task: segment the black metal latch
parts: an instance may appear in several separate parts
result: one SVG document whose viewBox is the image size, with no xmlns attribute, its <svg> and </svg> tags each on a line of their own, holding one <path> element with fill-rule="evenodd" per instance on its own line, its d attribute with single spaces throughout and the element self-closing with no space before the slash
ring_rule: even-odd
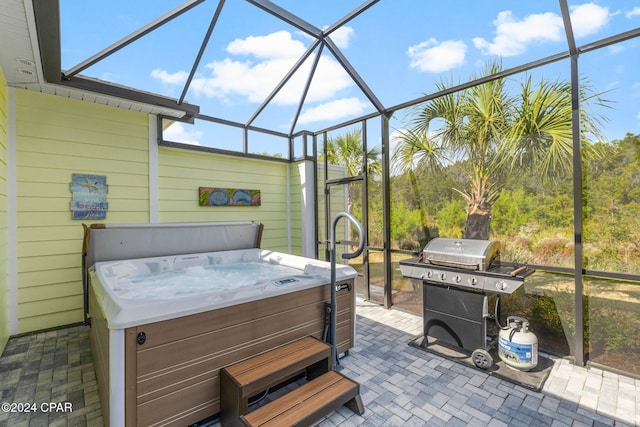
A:
<svg viewBox="0 0 640 427">
<path fill-rule="evenodd" d="M 143 332 L 139 332 L 137 335 L 136 340 L 139 345 L 141 345 L 145 343 L 146 341 L 146 334 Z"/>
</svg>

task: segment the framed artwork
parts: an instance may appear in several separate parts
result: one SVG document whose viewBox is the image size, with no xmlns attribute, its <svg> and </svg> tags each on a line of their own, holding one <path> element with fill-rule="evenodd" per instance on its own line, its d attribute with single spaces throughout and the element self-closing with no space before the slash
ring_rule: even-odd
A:
<svg viewBox="0 0 640 427">
<path fill-rule="evenodd" d="M 70 209 L 72 212 L 72 219 L 77 220 L 98 219 L 96 220 L 105 219 L 108 208 L 107 196 L 108 190 L 108 186 L 106 183 L 106 176 L 99 175 L 79 174 L 73 173 L 70 188 L 72 195 L 72 200 L 70 203 Z"/>
<path fill-rule="evenodd" d="M 260 190 L 234 189 L 230 189 L 210 187 L 199 187 L 199 206 L 261 206 L 261 195 Z"/>
</svg>

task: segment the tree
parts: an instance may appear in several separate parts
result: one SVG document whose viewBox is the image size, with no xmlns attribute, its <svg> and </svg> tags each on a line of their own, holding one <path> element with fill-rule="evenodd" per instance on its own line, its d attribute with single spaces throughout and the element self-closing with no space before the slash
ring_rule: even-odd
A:
<svg viewBox="0 0 640 427">
<path fill-rule="evenodd" d="M 363 164 L 364 160 L 363 155 L 363 145 L 361 139 L 361 130 L 358 129 L 344 134 L 328 140 L 326 146 L 327 163 L 345 167 L 347 171 L 347 176 L 351 177 L 360 175 L 364 172 Z M 367 151 L 366 158 L 367 173 L 370 175 L 380 175 L 381 171 L 381 162 L 379 150 L 375 146 Z M 348 212 L 352 212 L 353 204 L 353 192 L 350 184 L 348 187 Z"/>
<path fill-rule="evenodd" d="M 393 155 L 400 168 L 409 173 L 422 164 L 434 165 L 441 164 L 444 159 L 457 162 L 465 168 L 469 184 L 466 189 L 454 189 L 466 200 L 466 219 L 463 238 L 490 239 L 491 208 L 500 195 L 500 178 L 503 173 L 515 167 L 536 175 L 543 180 L 565 175 L 572 172 L 573 143 L 572 138 L 572 95 L 570 82 L 541 80 L 535 86 L 528 75 L 519 85 L 520 94 L 510 95 L 505 77 L 427 101 L 413 110 L 408 132 L 401 133 L 399 145 Z M 584 81 L 580 95 L 581 140 L 584 160 L 600 157 L 599 145 L 590 142 L 604 140 L 600 131 L 601 117 L 593 113 L 589 114 L 591 102 L 604 107 L 608 103 Z M 487 65 L 484 76 L 494 75 L 502 71 L 501 64 L 494 62 Z M 445 91 L 449 85 L 442 81 L 436 84 L 437 91 Z M 415 135 L 420 136 L 423 148 L 418 147 L 413 139 Z M 414 162 L 420 156 L 432 158 L 429 162 Z M 413 158 L 401 152 L 411 153 L 413 149 Z"/>
<path fill-rule="evenodd" d="M 427 210 L 422 196 L 421 196 L 416 175 L 416 170 L 420 169 L 428 171 L 436 171 L 440 170 L 445 160 L 443 147 L 439 146 L 433 139 L 429 139 L 427 133 L 424 129 L 418 130 L 407 129 L 405 130 L 399 130 L 397 138 L 400 142 L 393 154 L 392 161 L 395 167 L 395 172 L 400 173 L 407 172 L 409 177 L 410 183 L 414 198 L 418 205 L 419 217 L 420 224 L 422 228 L 422 237 L 419 241 L 420 246 L 424 246 L 431 238 L 429 230 Z"/>
</svg>

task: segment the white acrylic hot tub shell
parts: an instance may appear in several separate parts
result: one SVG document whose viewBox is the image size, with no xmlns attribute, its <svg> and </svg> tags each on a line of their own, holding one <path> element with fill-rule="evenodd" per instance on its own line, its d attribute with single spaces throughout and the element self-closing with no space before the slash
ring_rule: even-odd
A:
<svg viewBox="0 0 640 427">
<path fill-rule="evenodd" d="M 127 260 L 99 262 L 90 268 L 89 273 L 91 289 L 101 307 L 110 329 L 121 329 L 166 320 L 230 306 L 330 283 L 330 263 L 322 261 L 260 249 L 241 250 Z M 155 299 L 151 296 L 144 299 L 130 299 L 119 297 L 114 290 L 120 278 L 139 275 L 149 272 L 149 265 L 166 265 L 170 268 L 177 268 L 191 262 L 218 263 L 230 263 L 240 261 L 258 261 L 270 264 L 276 264 L 294 268 L 300 271 L 300 280 L 283 286 L 275 286 L 271 283 L 262 283 L 256 286 L 244 287 L 229 291 L 215 291 L 168 300 L 164 299 Z M 339 264 L 336 268 L 336 281 L 354 279 L 358 273 L 350 266 Z"/>
</svg>

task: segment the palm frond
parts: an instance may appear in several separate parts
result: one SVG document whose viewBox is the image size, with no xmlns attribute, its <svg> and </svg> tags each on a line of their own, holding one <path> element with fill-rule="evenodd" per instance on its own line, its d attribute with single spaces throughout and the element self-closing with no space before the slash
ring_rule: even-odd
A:
<svg viewBox="0 0 640 427">
<path fill-rule="evenodd" d="M 404 129 L 397 131 L 398 135 L 397 139 L 398 143 L 392 155 L 392 167 L 395 174 L 400 174 L 405 171 L 421 169 L 434 171 L 441 168 L 446 159 L 444 155 L 444 149 L 438 145 L 435 139 L 428 137 L 426 129 Z"/>
</svg>

